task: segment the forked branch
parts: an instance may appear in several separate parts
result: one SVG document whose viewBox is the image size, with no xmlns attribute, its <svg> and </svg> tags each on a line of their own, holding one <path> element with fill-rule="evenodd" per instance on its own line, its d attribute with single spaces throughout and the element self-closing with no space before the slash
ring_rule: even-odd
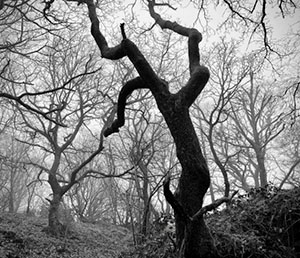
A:
<svg viewBox="0 0 300 258">
<path fill-rule="evenodd" d="M 151 16 L 159 26 L 163 29 L 167 29 L 171 30 L 180 35 L 188 37 L 188 46 L 189 68 L 191 77 L 187 83 L 178 93 L 178 98 L 181 98 L 182 104 L 188 107 L 192 104 L 201 92 L 205 86 L 209 78 L 210 74 L 208 69 L 200 64 L 199 44 L 202 39 L 202 35 L 197 29 L 193 28 L 189 28 L 179 25 L 178 23 L 163 19 L 157 12 L 156 14 L 154 7 L 158 5 L 154 0 L 148 0 L 148 8 Z"/>
<path fill-rule="evenodd" d="M 104 36 L 101 32 L 99 28 L 99 20 L 97 16 L 96 9 L 96 7 L 93 0 L 85 0 L 83 1 L 87 4 L 88 8 L 89 17 L 91 22 L 91 33 L 95 40 L 101 52 L 102 57 L 107 59 L 114 60 L 120 59 L 126 55 L 121 44 L 118 45 L 113 47 L 109 47 L 107 42 Z"/>
<path fill-rule="evenodd" d="M 202 38 L 202 34 L 197 30 L 193 28 L 189 28 L 179 25 L 178 23 L 163 19 L 154 9 L 154 5 L 155 6 L 159 5 L 153 1 L 148 0 L 148 8 L 151 16 L 159 26 L 163 29 L 168 29 L 173 31 L 178 34 L 183 36 L 188 37 L 189 60 L 190 64 L 190 74 L 191 72 L 191 75 L 195 68 L 199 66 L 200 59 L 199 50 L 198 44 L 201 42 Z"/>
</svg>

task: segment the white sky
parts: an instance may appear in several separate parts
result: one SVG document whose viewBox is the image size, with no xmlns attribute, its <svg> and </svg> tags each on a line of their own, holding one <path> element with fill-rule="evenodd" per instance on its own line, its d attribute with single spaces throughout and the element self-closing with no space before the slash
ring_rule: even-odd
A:
<svg viewBox="0 0 300 258">
<path fill-rule="evenodd" d="M 207 25 L 213 30 L 216 30 L 224 21 L 226 12 L 228 8 L 220 4 L 216 7 L 213 5 L 206 10 L 209 17 L 209 21 L 203 17 L 203 11 L 200 16 L 200 22 L 195 23 L 198 13 L 198 9 L 191 4 L 189 0 L 181 1 L 181 5 L 174 5 L 177 10 L 172 10 L 169 8 L 165 7 L 158 11 L 161 14 L 162 18 L 166 18 L 166 14 L 169 15 L 170 19 L 188 27 L 196 27 L 200 32 L 204 31 Z M 291 34 L 292 31 L 300 33 L 300 11 L 299 9 L 293 14 L 287 16 L 283 19 L 277 6 L 273 7 L 268 3 L 267 15 L 265 19 L 265 22 L 272 27 L 273 37 L 277 40 L 281 38 L 286 37 Z M 138 22 L 149 22 L 153 24 L 153 21 L 146 9 L 146 5 L 141 6 L 138 2 L 134 8 L 134 14 Z M 118 24 L 124 20 L 125 14 L 128 18 L 129 13 L 127 12 L 120 15 L 120 20 L 115 20 Z M 211 39 L 210 41 L 214 40 L 212 34 L 210 35 L 204 32 L 203 34 L 204 38 L 204 42 L 207 41 L 207 36 Z M 234 38 L 238 37 L 239 33 L 235 35 L 232 31 L 228 33 Z M 132 4 L 133 0 L 125 0 L 124 4 Z M 220 35 L 215 35 L 217 38 L 221 36 L 221 32 Z M 239 28 L 243 28 L 244 24 Z"/>
</svg>

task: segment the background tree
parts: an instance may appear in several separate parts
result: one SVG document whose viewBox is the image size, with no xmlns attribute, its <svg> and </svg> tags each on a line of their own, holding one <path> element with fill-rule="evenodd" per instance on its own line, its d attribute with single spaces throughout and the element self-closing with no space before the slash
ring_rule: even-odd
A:
<svg viewBox="0 0 300 258">
<path fill-rule="evenodd" d="M 157 162 L 161 159 L 160 155 L 161 151 L 167 148 L 171 144 L 167 140 L 169 136 L 164 133 L 164 129 L 161 128 L 162 118 L 158 121 L 157 115 L 153 115 L 148 111 L 151 110 L 152 101 L 142 101 L 139 106 L 135 105 L 134 112 L 132 112 L 132 117 L 127 118 L 128 129 L 124 133 L 126 136 L 125 140 L 121 140 L 128 155 L 125 159 L 128 159 L 132 165 L 136 167 L 131 175 L 134 185 L 134 191 L 137 197 L 137 219 L 138 225 L 141 225 L 139 232 L 144 238 L 149 232 L 150 226 L 150 222 L 158 218 L 159 213 L 156 210 L 153 204 L 153 197 L 159 189 L 166 174 L 157 168 Z"/>
<path fill-rule="evenodd" d="M 230 182 L 226 165 L 229 158 L 234 155 L 234 152 L 225 154 L 227 156 L 221 156 L 219 148 L 225 148 L 221 145 L 226 144 L 226 141 L 223 141 L 217 137 L 223 129 L 224 125 L 228 117 L 227 110 L 230 109 L 230 102 L 234 97 L 238 89 L 246 83 L 246 77 L 249 71 L 250 67 L 244 59 L 244 57 L 239 57 L 237 53 L 238 46 L 238 42 L 226 42 L 225 37 L 220 44 L 213 46 L 214 52 L 211 50 L 207 60 L 211 73 L 210 86 L 208 90 L 204 92 L 204 96 L 194 104 L 196 114 L 195 117 L 200 119 L 199 129 L 206 137 L 213 161 L 216 165 L 221 173 L 224 181 L 224 196 L 228 197 L 230 192 Z M 203 106 L 202 102 L 209 104 L 207 105 Z"/>
<path fill-rule="evenodd" d="M 231 109 L 230 116 L 234 123 L 234 127 L 235 135 L 237 135 L 234 140 L 233 145 L 241 147 L 243 151 L 240 155 L 245 155 L 247 162 L 253 166 L 252 170 L 254 182 L 256 187 L 265 187 L 268 183 L 266 161 L 267 150 L 274 139 L 283 131 L 284 127 L 283 118 L 285 114 L 281 111 L 275 99 L 270 91 L 264 92 L 262 85 L 258 86 L 255 86 L 254 73 L 250 71 L 249 76 L 250 78 L 248 91 L 243 86 L 237 93 L 236 97 L 240 103 L 231 103 Z"/>
<path fill-rule="evenodd" d="M 1 185 L 2 183 L 1 192 L 1 211 L 7 211 L 12 213 L 18 211 L 21 205 L 23 205 L 26 197 L 26 185 L 31 177 L 31 175 L 28 175 L 26 170 L 25 165 L 28 160 L 27 154 L 29 147 L 19 142 L 18 141 L 19 133 L 15 131 L 13 135 L 5 133 L 1 134 Z"/>
<path fill-rule="evenodd" d="M 279 170 L 284 174 L 284 178 L 280 178 L 281 184 L 280 182 L 279 188 L 282 188 L 285 184 L 291 185 L 298 188 L 300 182 L 299 177 L 299 166 L 300 162 L 299 149 L 299 143 L 300 145 L 299 138 L 299 122 L 297 122 L 292 125 L 288 125 L 286 129 L 283 133 L 283 137 L 279 140 L 277 145 L 278 149 L 277 151 L 281 154 L 276 160 L 278 164 Z"/>
<path fill-rule="evenodd" d="M 61 37 L 60 33 L 64 28 L 74 29 L 78 24 L 73 19 L 75 15 L 71 13 L 65 17 L 63 8 L 52 10 L 46 18 L 43 11 L 45 4 L 35 0 L 31 1 L 9 1 L 2 1 L 1 8 L 1 14 L 0 29 L 1 33 L 0 46 L 0 53 L 1 57 L 0 64 L 0 97 L 9 99 L 17 102 L 24 107 L 39 114 L 45 118 L 49 119 L 46 113 L 30 105 L 27 101 L 28 94 L 32 88 L 36 81 L 37 73 L 34 72 L 35 66 L 32 62 L 31 58 L 37 55 L 43 51 L 47 45 L 48 40 L 52 38 Z M 45 93 L 40 92 L 41 95 Z M 56 89 L 52 88 L 52 91 Z"/>
<path fill-rule="evenodd" d="M 43 120 L 37 112 L 33 112 L 18 104 L 18 109 L 22 117 L 21 126 L 25 126 L 28 133 L 32 136 L 30 141 L 23 141 L 27 144 L 35 151 L 40 152 L 40 161 L 34 161 L 30 163 L 41 170 L 40 177 L 43 173 L 47 173 L 47 180 L 51 188 L 52 196 L 49 200 L 50 204 L 49 211 L 49 228 L 54 234 L 59 234 L 63 228 L 60 222 L 58 211 L 62 198 L 69 190 L 72 186 L 82 179 L 87 176 L 88 172 L 82 173 L 82 169 L 103 150 L 103 137 L 101 132 L 95 133 L 90 129 L 88 131 L 97 143 L 92 150 L 91 145 L 87 152 L 76 141 L 80 131 L 87 127 L 96 117 L 98 118 L 101 113 L 97 113 L 97 109 L 101 110 L 101 104 L 104 98 L 100 95 L 96 94 L 98 88 L 101 84 L 101 77 L 98 75 L 93 76 L 93 81 L 89 80 L 88 75 L 100 70 L 99 68 L 94 71 L 90 70 L 95 67 L 94 62 L 91 55 L 84 55 L 83 38 L 72 41 L 76 36 L 70 32 L 63 40 L 59 39 L 53 39 L 52 44 L 43 55 L 49 58 L 49 62 L 44 62 L 36 59 L 39 65 L 39 89 L 45 88 L 43 95 L 37 94 L 29 94 L 28 100 L 31 106 L 46 113 L 50 119 Z M 74 158 L 83 150 L 85 158 L 80 164 L 74 162 Z M 51 91 L 59 87 L 62 88 L 67 87 L 66 91 Z M 70 40 L 64 40 L 68 36 L 70 36 Z"/>
</svg>

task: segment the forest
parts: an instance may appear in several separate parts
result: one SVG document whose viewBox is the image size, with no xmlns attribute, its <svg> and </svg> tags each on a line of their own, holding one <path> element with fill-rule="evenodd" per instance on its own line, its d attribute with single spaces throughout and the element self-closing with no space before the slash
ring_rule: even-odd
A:
<svg viewBox="0 0 300 258">
<path fill-rule="evenodd" d="M 128 0 L 124 1 L 92 0 L 0 0 L 0 258 L 59 257 L 177 258 L 224 257 L 300 257 L 300 125 L 299 115 L 300 55 L 300 2 L 291 0 L 266 1 L 206 0 Z"/>
</svg>

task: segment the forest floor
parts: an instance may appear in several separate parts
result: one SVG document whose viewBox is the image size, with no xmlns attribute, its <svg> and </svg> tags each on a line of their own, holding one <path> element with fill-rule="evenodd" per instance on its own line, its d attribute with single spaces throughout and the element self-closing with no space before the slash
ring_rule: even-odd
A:
<svg viewBox="0 0 300 258">
<path fill-rule="evenodd" d="M 94 224 L 75 222 L 70 222 L 66 226 L 66 233 L 60 237 L 54 237 L 45 232 L 48 220 L 37 217 L 20 214 L 0 213 L 0 258 L 102 258 L 166 258 L 175 257 L 174 246 L 166 234 L 166 229 L 153 231 L 146 240 L 133 248 L 132 233 L 127 228 L 100 222 Z M 233 200 L 229 207 L 206 214 L 205 220 L 213 235 L 220 257 L 234 257 L 279 258 L 283 257 L 294 258 L 300 258 L 300 188 L 288 190 L 277 190 L 272 187 L 268 189 L 255 189 L 243 196 L 239 196 Z"/>
<path fill-rule="evenodd" d="M 80 258 L 113 258 L 118 257 L 120 253 L 126 251 L 131 242 L 131 235 L 128 229 L 124 227 L 101 223 L 102 224 L 74 223 L 70 223 L 65 235 L 61 237 L 55 237 L 44 232 L 48 220 L 36 217 L 30 217 L 23 214 L 0 213 L 0 258 L 61 258 L 65 257 Z"/>
</svg>

